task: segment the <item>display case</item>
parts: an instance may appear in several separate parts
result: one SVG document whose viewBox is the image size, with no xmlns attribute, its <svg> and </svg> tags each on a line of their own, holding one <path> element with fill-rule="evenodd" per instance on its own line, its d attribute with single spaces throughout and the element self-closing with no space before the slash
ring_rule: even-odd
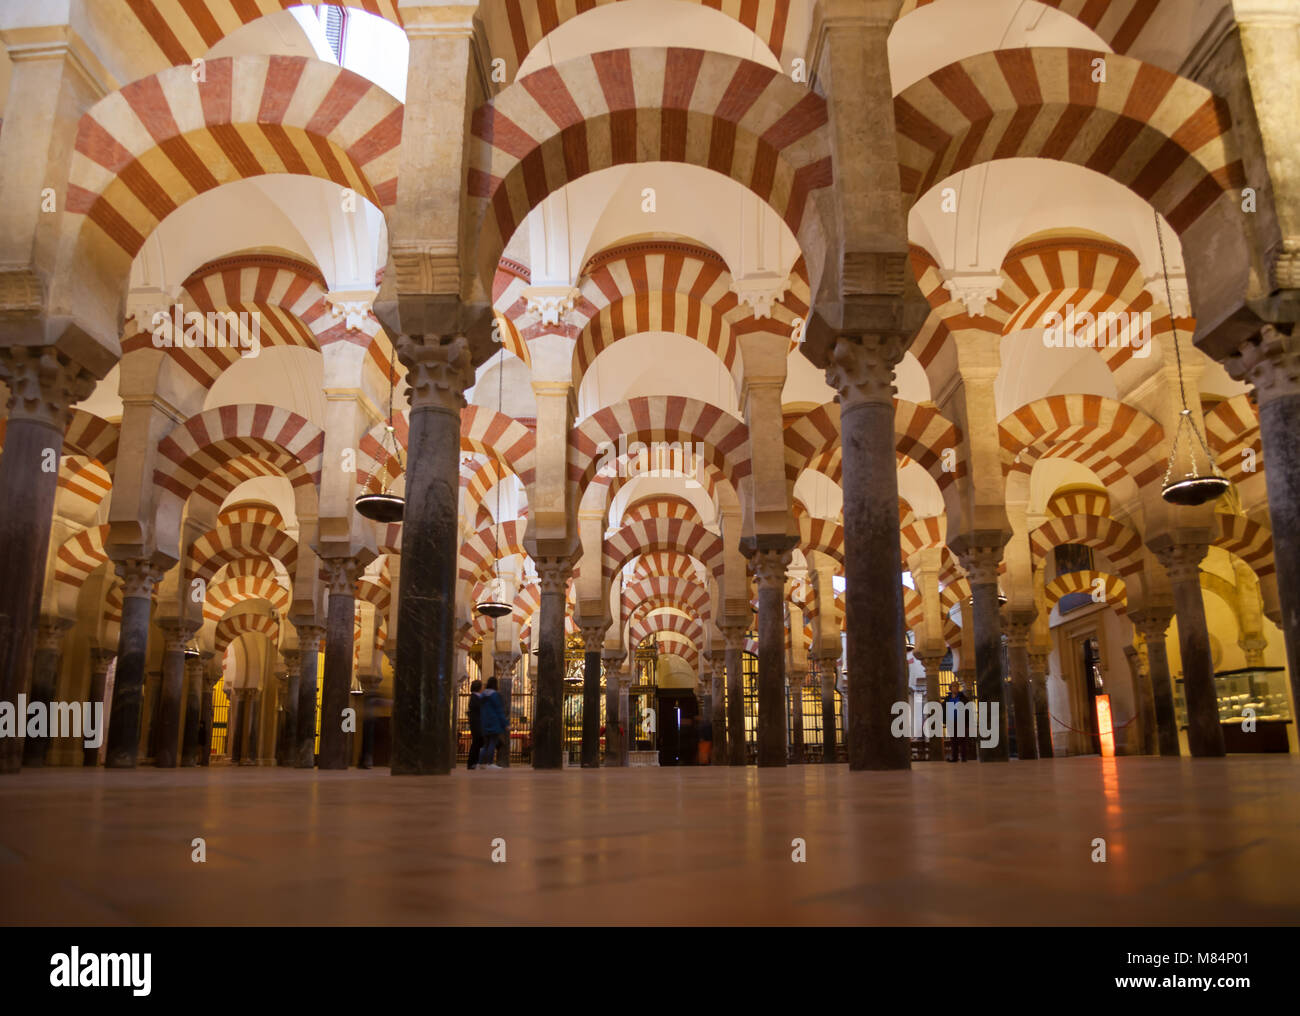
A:
<svg viewBox="0 0 1300 1016">
<path fill-rule="evenodd" d="M 1287 675 L 1284 667 L 1249 667 L 1217 672 L 1214 676 L 1220 721 L 1223 726 L 1226 751 L 1234 753 L 1287 752 L 1288 748 L 1287 726 L 1293 721 L 1286 684 Z M 1181 678 L 1176 681 L 1175 702 L 1181 727 L 1187 727 L 1187 717 L 1183 682 Z"/>
</svg>

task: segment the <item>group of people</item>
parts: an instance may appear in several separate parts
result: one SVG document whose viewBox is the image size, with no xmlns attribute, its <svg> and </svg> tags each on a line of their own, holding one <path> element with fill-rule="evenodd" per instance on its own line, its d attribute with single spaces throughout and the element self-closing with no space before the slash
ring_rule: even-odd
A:
<svg viewBox="0 0 1300 1016">
<path fill-rule="evenodd" d="M 960 681 L 955 679 L 951 683 L 943 700 L 945 707 L 945 715 L 950 735 L 947 739 L 948 756 L 947 762 L 967 761 L 969 736 L 959 736 L 956 711 L 970 701 Z"/>
<path fill-rule="evenodd" d="M 499 750 L 508 762 L 509 755 L 509 721 L 503 701 L 498 691 L 497 677 L 488 677 L 485 688 L 482 681 L 472 681 L 468 713 L 471 737 L 467 768 L 502 769 L 494 760 Z"/>
</svg>

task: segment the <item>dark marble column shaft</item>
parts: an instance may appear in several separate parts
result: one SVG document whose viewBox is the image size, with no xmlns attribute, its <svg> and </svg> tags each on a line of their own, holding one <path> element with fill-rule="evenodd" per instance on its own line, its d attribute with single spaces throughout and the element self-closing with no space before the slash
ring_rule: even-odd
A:
<svg viewBox="0 0 1300 1016">
<path fill-rule="evenodd" d="M 916 654 L 925 668 L 926 680 L 925 703 L 943 703 L 939 690 L 939 677 L 942 664 L 946 651 L 942 648 L 935 648 L 927 651 L 918 650 Z M 927 761 L 939 761 L 943 759 L 943 738 L 941 733 L 927 738 Z"/>
<path fill-rule="evenodd" d="M 1047 690 L 1047 676 L 1048 656 L 1047 652 L 1032 652 L 1028 655 L 1030 679 L 1033 697 L 1038 758 L 1049 759 L 1054 757 L 1051 729 L 1051 722 Z"/>
<path fill-rule="evenodd" d="M 107 768 L 135 768 L 139 754 L 142 718 L 145 669 L 148 641 L 152 590 L 162 573 L 149 562 L 135 559 L 117 562 L 117 572 L 123 581 L 123 603 L 105 764 Z"/>
<path fill-rule="evenodd" d="M 911 768 L 909 739 L 893 736 L 894 703 L 906 700 L 904 632 L 902 626 L 901 546 L 898 519 L 897 459 L 894 426 L 894 369 L 906 349 L 901 335 L 860 336 L 839 336 L 831 352 L 832 365 L 826 371 L 827 382 L 839 393 L 841 432 L 845 565 L 845 607 L 849 708 L 849 761 L 851 770 L 890 770 Z"/>
<path fill-rule="evenodd" d="M 1017 755 L 1020 760 L 1031 760 L 1038 758 L 1033 697 L 1029 674 L 1028 641 L 1031 627 L 1036 617 L 1036 611 L 1016 611 L 1011 614 L 1006 625 L 1008 640 L 1008 661 L 1017 745 Z"/>
<path fill-rule="evenodd" d="M 791 733 L 790 758 L 792 764 L 803 764 L 805 751 L 803 708 L 803 699 L 804 685 L 807 678 L 806 673 L 798 673 L 792 672 L 788 679 L 790 691 L 790 729 Z"/>
<path fill-rule="evenodd" d="M 193 625 L 167 618 L 158 623 L 164 634 L 164 642 L 159 711 L 155 721 L 158 726 L 158 737 L 155 755 L 155 766 L 161 768 L 174 768 L 179 764 L 182 729 L 182 716 L 185 694 L 185 666 L 184 649 L 196 629 Z"/>
<path fill-rule="evenodd" d="M 507 651 L 494 653 L 493 658 L 494 672 L 498 678 L 498 692 L 505 715 L 510 718 L 512 730 L 514 726 L 512 697 L 514 677 L 520 661 L 520 654 Z M 496 763 L 503 768 L 510 768 L 510 750 L 497 752 Z M 507 744 L 510 744 L 512 739 L 508 739 Z"/>
<path fill-rule="evenodd" d="M 204 665 L 199 742 L 199 765 L 210 766 L 214 731 L 214 688 L 221 679 L 220 665 L 211 663 L 205 657 Z"/>
<path fill-rule="evenodd" d="M 990 710 L 996 704 L 997 710 L 996 744 L 985 746 L 981 739 L 978 743 L 978 757 L 981 762 L 1009 761 L 1008 727 L 1003 692 L 1001 625 L 997 571 L 1006 537 L 1000 532 L 961 535 L 955 543 L 949 541 L 969 578 L 974 603 L 965 605 L 972 615 L 970 622 L 974 630 L 976 685 L 978 703 L 980 710 Z"/>
<path fill-rule="evenodd" d="M 227 725 L 227 739 L 231 764 L 239 764 L 242 760 L 245 748 L 245 734 L 247 714 L 247 690 L 242 688 L 230 689 Z"/>
<path fill-rule="evenodd" d="M 276 756 L 277 766 L 290 767 L 295 765 L 297 740 L 296 727 L 299 704 L 299 687 L 301 679 L 301 652 L 296 649 L 281 650 L 281 656 L 287 672 L 282 700 L 283 709 L 281 734 L 277 748 Z"/>
<path fill-rule="evenodd" d="M 606 718 L 605 753 L 604 766 L 613 767 L 621 765 L 623 735 L 620 730 L 624 725 L 620 715 L 619 698 L 619 682 L 618 677 L 621 666 L 626 657 L 626 652 L 619 650 L 603 650 L 602 661 L 606 690 L 605 700 Z"/>
<path fill-rule="evenodd" d="M 1175 704 L 1166 646 L 1166 634 L 1173 613 L 1167 609 L 1147 608 L 1133 613 L 1134 625 L 1144 638 L 1151 681 L 1159 753 L 1161 757 L 1180 757 L 1180 751 Z"/>
<path fill-rule="evenodd" d="M 764 548 L 764 537 L 759 536 L 757 549 L 751 557 L 758 589 L 758 765 L 762 767 L 782 767 L 788 765 L 785 662 L 785 615 L 784 606 L 785 572 L 792 560 L 785 537 L 778 538 L 778 547 Z"/>
<path fill-rule="evenodd" d="M 1212 656 L 1200 582 L 1200 563 L 1208 549 L 1207 544 L 1190 542 L 1178 543 L 1166 537 L 1152 541 L 1152 549 L 1168 574 L 1173 590 L 1187 711 L 1189 751 L 1193 757 L 1223 757 L 1225 750 L 1214 681 Z"/>
<path fill-rule="evenodd" d="M 315 764 L 315 742 L 316 738 L 318 665 L 320 644 L 324 636 L 324 629 L 320 626 L 303 623 L 296 624 L 300 656 L 300 671 L 295 736 L 296 747 L 294 764 L 296 768 L 313 768 Z"/>
<path fill-rule="evenodd" d="M 322 560 L 329 588 L 325 642 L 325 662 L 321 700 L 319 769 L 346 769 L 349 763 L 351 742 L 350 733 L 344 730 L 345 711 L 353 706 L 350 700 L 353 674 L 355 607 L 355 584 L 362 568 L 356 558 L 330 558 Z M 418 573 L 420 569 L 403 569 L 401 580 Z"/>
<path fill-rule="evenodd" d="M 746 763 L 747 748 L 746 743 L 743 692 L 743 647 L 746 630 L 743 625 L 722 627 L 726 643 L 725 657 L 727 692 L 727 745 L 728 765 L 743 767 Z"/>
<path fill-rule="evenodd" d="M 245 744 L 245 750 L 240 761 L 240 765 L 257 765 L 260 757 L 261 714 L 263 701 L 261 688 L 246 690 L 246 710 L 248 714 L 247 727 L 247 738 Z"/>
<path fill-rule="evenodd" d="M 711 765 L 728 765 L 728 741 L 726 703 L 726 651 L 714 649 L 710 653 L 711 678 L 712 684 L 711 716 L 713 731 L 713 736 Z"/>
<path fill-rule="evenodd" d="M 51 741 L 53 715 L 50 708 L 56 694 L 60 667 L 63 636 L 72 623 L 64 619 L 42 619 L 39 625 L 32 668 L 31 690 L 28 702 L 42 702 L 46 705 L 47 731 L 45 736 L 25 738 L 23 742 L 22 763 L 24 767 L 44 767 Z"/>
<path fill-rule="evenodd" d="M 105 702 L 107 687 L 107 673 L 116 653 L 112 650 L 93 648 L 90 654 L 90 663 L 91 675 L 88 698 L 93 711 L 97 702 L 102 707 L 101 724 L 107 723 L 109 716 L 109 704 Z M 83 747 L 83 766 L 98 766 L 100 747 Z"/>
<path fill-rule="evenodd" d="M 584 646 L 584 665 L 581 764 L 581 768 L 598 768 L 600 764 L 600 705 L 601 655 L 606 627 L 601 626 L 583 626 Z"/>
<path fill-rule="evenodd" d="M 839 732 L 835 706 L 836 683 L 839 672 L 839 658 L 834 656 L 823 656 L 818 658 L 822 716 L 823 763 L 833 763 L 837 761 Z"/>
<path fill-rule="evenodd" d="M 37 621 L 58 480 L 57 465 L 69 416 L 69 407 L 92 393 L 94 378 L 51 347 L 14 346 L 0 350 L 0 380 L 7 384 L 9 399 L 3 450 L 0 456 L 0 561 L 4 561 L 5 581 L 0 584 L 0 699 L 16 707 L 19 693 L 26 693 L 30 686 Z M 21 737 L 0 737 L 0 774 L 20 771 L 23 749 Z M 54 468 L 49 468 L 52 449 Z"/>
<path fill-rule="evenodd" d="M 402 567 L 399 582 L 396 664 L 394 674 L 392 774 L 449 774 L 455 766 L 456 747 L 453 741 L 454 690 L 458 679 L 455 669 L 456 580 L 459 545 L 458 523 L 460 431 L 464 389 L 474 380 L 468 344 L 464 338 L 399 335 L 396 353 L 408 370 L 411 402 L 402 533 Z"/>
<path fill-rule="evenodd" d="M 201 656 L 186 657 L 185 664 L 185 704 L 181 758 L 181 766 L 198 766 L 200 762 L 199 732 L 202 718 L 202 704 L 204 664 Z"/>
<path fill-rule="evenodd" d="M 565 640 L 564 634 L 566 606 L 565 595 L 568 579 L 572 572 L 572 561 L 568 558 L 542 557 L 535 560 L 540 586 L 540 592 L 536 694 L 533 730 L 533 769 L 557 769 L 562 767 Z"/>
</svg>

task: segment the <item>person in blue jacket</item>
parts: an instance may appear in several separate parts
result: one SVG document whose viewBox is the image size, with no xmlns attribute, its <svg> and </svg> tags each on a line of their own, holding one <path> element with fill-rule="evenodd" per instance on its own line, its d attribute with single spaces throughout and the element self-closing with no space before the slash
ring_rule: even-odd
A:
<svg viewBox="0 0 1300 1016">
<path fill-rule="evenodd" d="M 481 697 L 481 723 L 484 742 L 479 761 L 480 767 L 486 769 L 502 769 L 492 761 L 498 748 L 508 752 L 508 734 L 509 724 L 502 699 L 497 690 L 498 686 L 497 678 L 493 676 L 488 679 Z"/>
</svg>

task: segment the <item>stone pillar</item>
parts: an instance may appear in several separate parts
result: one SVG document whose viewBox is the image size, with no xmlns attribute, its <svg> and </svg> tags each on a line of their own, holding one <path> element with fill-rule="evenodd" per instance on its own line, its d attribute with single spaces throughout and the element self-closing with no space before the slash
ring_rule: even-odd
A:
<svg viewBox="0 0 1300 1016">
<path fill-rule="evenodd" d="M 296 747 L 294 764 L 296 768 L 313 768 L 315 764 L 318 664 L 319 648 L 325 632 L 323 627 L 299 622 L 296 626 L 298 637 L 300 671 L 295 736 Z"/>
<path fill-rule="evenodd" d="M 148 560 L 128 559 L 116 562 L 116 570 L 123 583 L 123 605 L 109 727 L 106 768 L 135 768 L 139 751 L 143 702 L 144 673 L 147 653 L 151 599 L 154 586 L 162 575 L 162 570 Z"/>
<path fill-rule="evenodd" d="M 562 767 L 565 638 L 566 590 L 573 566 L 572 558 L 543 556 L 535 559 L 540 588 L 536 693 L 533 727 L 533 769 L 558 769 Z"/>
<path fill-rule="evenodd" d="M 943 659 L 946 654 L 946 647 L 918 649 L 915 654 L 925 667 L 926 681 L 926 703 L 942 703 L 939 691 L 939 677 Z M 943 757 L 943 738 L 941 733 L 927 739 L 927 761 L 941 761 Z"/>
<path fill-rule="evenodd" d="M 821 687 L 823 742 L 823 763 L 836 763 L 838 756 L 839 722 L 836 717 L 835 702 L 835 695 L 839 678 L 840 656 L 825 656 L 818 657 L 818 665 Z"/>
<path fill-rule="evenodd" d="M 91 704 L 100 703 L 103 707 L 103 722 L 109 719 L 109 709 L 105 701 L 108 669 L 116 655 L 115 651 L 106 649 L 92 648 L 90 654 L 91 676 L 88 699 Z M 100 748 L 83 748 L 83 766 L 98 766 Z"/>
<path fill-rule="evenodd" d="M 1008 642 L 1008 659 L 1017 743 L 1017 752 L 1019 760 L 1030 760 L 1038 757 L 1035 729 L 1035 713 L 1029 675 L 1028 644 L 1031 628 L 1037 616 L 1035 611 L 1018 611 L 1011 611 L 1006 620 L 1006 630 Z"/>
<path fill-rule="evenodd" d="M 786 709 L 784 592 L 786 583 L 785 572 L 793 555 L 788 547 L 763 548 L 765 537 L 759 536 L 759 548 L 751 556 L 758 590 L 758 766 L 763 767 L 781 767 L 788 764 Z"/>
<path fill-rule="evenodd" d="M 28 702 L 40 702 L 46 705 L 47 731 L 45 736 L 25 738 L 23 742 L 22 765 L 28 767 L 44 767 L 50 743 L 52 713 L 49 708 L 57 691 L 63 637 L 74 622 L 63 618 L 42 618 L 39 624 L 32 668 L 31 692 Z M 20 723 L 26 718 L 18 718 Z"/>
<path fill-rule="evenodd" d="M 1192 757 L 1223 757 L 1225 752 L 1213 675 L 1213 664 L 1200 582 L 1200 563 L 1209 548 L 1204 542 L 1176 542 L 1167 534 L 1151 541 L 1151 549 L 1164 567 L 1173 587 L 1188 716 L 1188 743 Z"/>
<path fill-rule="evenodd" d="M 620 649 L 605 649 L 602 654 L 606 693 L 605 703 L 606 721 L 606 741 L 604 765 L 609 767 L 618 765 L 623 753 L 622 745 L 623 735 L 619 730 L 622 725 L 619 703 L 619 673 L 622 663 L 627 657 L 627 653 Z"/>
<path fill-rule="evenodd" d="M 30 688 L 39 610 L 58 479 L 57 466 L 72 405 L 90 395 L 95 383 L 90 374 L 50 347 L 13 346 L 0 349 L 0 380 L 8 386 L 9 396 L 3 453 L 0 457 L 0 561 L 4 561 L 5 581 L 0 584 L 0 700 L 17 706 L 18 696 Z M 20 771 L 23 752 L 21 737 L 0 737 L 0 774 Z M 41 301 L 40 282 L 29 275 L 37 309 Z M 135 735 L 138 743 L 139 721 L 137 704 Z M 131 745 L 132 766 L 138 744 Z M 142 680 L 143 659 L 138 670 Z M 12 294 L 5 293 L 6 305 Z"/>
<path fill-rule="evenodd" d="M 193 623 L 175 619 L 163 619 L 157 623 L 164 634 L 164 647 L 161 682 L 160 707 L 156 720 L 158 732 L 155 766 L 161 768 L 174 768 L 178 765 L 184 692 L 185 674 L 184 650 L 197 628 Z"/>
<path fill-rule="evenodd" d="M 1129 669 L 1136 707 L 1137 739 L 1137 754 L 1153 754 L 1155 745 L 1154 709 L 1150 697 L 1150 683 L 1141 660 L 1139 650 L 1133 645 L 1124 646 L 1124 652 Z"/>
<path fill-rule="evenodd" d="M 277 748 L 276 757 L 277 765 L 288 767 L 295 765 L 297 752 L 297 717 L 300 706 L 299 699 L 302 665 L 300 649 L 281 649 L 280 653 L 287 672 L 285 676 L 285 684 L 282 695 L 282 702 L 284 707 L 281 734 Z"/>
<path fill-rule="evenodd" d="M 710 653 L 710 663 L 712 675 L 711 716 L 713 730 L 712 765 L 728 765 L 728 748 L 726 685 L 726 650 L 712 649 Z"/>
<path fill-rule="evenodd" d="M 1300 705 L 1300 434 L 1295 423 L 1300 417 L 1300 336 L 1265 325 L 1257 342 L 1243 345 L 1238 354 L 1224 363 L 1232 377 L 1253 383 L 1259 408 L 1260 433 L 1265 463 L 1265 476 L 1282 621 L 1280 625 L 1285 642 L 1292 700 Z M 1291 119 L 1279 107 L 1278 115 Z"/>
<path fill-rule="evenodd" d="M 321 712 L 320 748 L 319 769 L 344 769 L 348 768 L 350 739 L 343 728 L 344 710 L 348 709 L 353 677 L 355 602 L 355 584 L 363 568 L 356 558 L 321 558 L 329 590 Z"/>
<path fill-rule="evenodd" d="M 1040 759 L 1049 759 L 1054 757 L 1051 729 L 1051 721 L 1048 700 L 1047 686 L 1048 652 L 1040 651 L 1028 653 L 1029 676 L 1032 689 L 1035 726 L 1037 741 L 1037 754 Z"/>
<path fill-rule="evenodd" d="M 1150 607 L 1132 613 L 1133 624 L 1145 641 L 1152 691 L 1159 752 L 1162 757 L 1179 757 L 1180 753 L 1175 705 L 1166 649 L 1166 634 L 1173 612 L 1166 608 Z"/>
<path fill-rule="evenodd" d="M 790 724 L 792 736 L 790 752 L 792 764 L 803 764 L 805 751 L 803 721 L 803 690 L 808 674 L 804 672 L 791 670 L 788 679 L 791 706 L 790 711 Z"/>
<path fill-rule="evenodd" d="M 845 618 L 849 698 L 849 758 L 851 770 L 910 769 L 910 747 L 906 739 L 892 737 L 893 704 L 906 696 L 896 449 L 894 429 L 894 367 L 902 358 L 906 346 L 899 335 L 840 336 L 835 340 L 825 378 L 840 396 L 845 565 Z"/>
<path fill-rule="evenodd" d="M 229 707 L 227 725 L 227 738 L 231 764 L 240 764 L 245 748 L 245 732 L 247 713 L 247 703 L 246 688 L 230 688 L 228 692 Z"/>
<path fill-rule="evenodd" d="M 458 523 L 460 428 L 464 389 L 474 380 L 467 340 L 461 337 L 399 335 L 397 342 L 398 357 L 407 368 L 411 402 L 405 487 L 406 502 L 402 532 L 402 559 L 409 566 L 401 568 L 398 605 L 397 660 L 394 679 L 392 774 L 450 774 L 456 762 L 451 730 L 455 687 L 455 601 L 459 542 Z"/>
<path fill-rule="evenodd" d="M 623 725 L 625 736 L 620 739 L 620 746 L 618 766 L 623 767 L 628 767 L 633 736 L 630 720 L 630 705 L 629 700 L 631 681 L 631 673 L 627 671 L 620 671 L 618 675 L 618 692 L 619 696 L 618 709 L 619 722 Z"/>
<path fill-rule="evenodd" d="M 600 705 L 601 655 L 607 625 L 583 625 L 581 629 L 584 641 L 584 664 L 581 768 L 600 768 Z"/>
<path fill-rule="evenodd" d="M 200 762 L 200 752 L 199 733 L 202 709 L 204 663 L 201 654 L 184 658 L 185 702 L 181 759 L 180 764 L 187 767 L 198 766 Z"/>
<path fill-rule="evenodd" d="M 949 544 L 970 579 L 973 599 L 972 617 L 975 645 L 976 688 L 980 709 L 997 709 L 997 742 L 987 748 L 981 743 L 978 748 L 979 761 L 1007 761 L 1009 757 L 1006 714 L 1003 705 L 1003 681 L 1001 657 L 1001 627 L 997 579 L 1005 534 L 994 531 L 982 531 L 970 535 L 964 534 Z"/>
<path fill-rule="evenodd" d="M 367 673 L 359 676 L 364 692 L 362 703 L 363 716 L 361 729 L 362 739 L 360 757 L 358 767 L 362 769 L 373 768 L 376 705 L 378 698 L 378 689 L 382 679 L 381 675 L 376 673 Z"/>
<path fill-rule="evenodd" d="M 203 675 L 203 689 L 201 707 L 201 716 L 199 736 L 199 765 L 208 767 L 211 761 L 213 729 L 213 694 L 215 686 L 221 679 L 220 668 L 212 666 L 205 660 L 205 669 Z"/>
<path fill-rule="evenodd" d="M 746 750 L 743 693 L 743 651 L 746 629 L 744 625 L 719 626 L 724 635 L 726 647 L 725 658 L 727 677 L 727 741 L 728 763 L 733 766 L 744 766 L 746 762 Z"/>
<path fill-rule="evenodd" d="M 498 679 L 498 693 L 507 718 L 512 720 L 512 701 L 514 677 L 521 658 L 519 653 L 507 651 L 493 653 L 493 670 Z M 508 768 L 510 764 L 510 751 L 497 753 L 504 756 L 496 758 L 496 763 L 503 768 Z"/>
<path fill-rule="evenodd" d="M 245 709 L 248 715 L 247 736 L 244 743 L 245 748 L 239 764 L 254 766 L 258 764 L 260 752 L 260 726 L 262 699 L 262 690 L 258 688 L 249 688 L 245 690 Z"/>
</svg>

